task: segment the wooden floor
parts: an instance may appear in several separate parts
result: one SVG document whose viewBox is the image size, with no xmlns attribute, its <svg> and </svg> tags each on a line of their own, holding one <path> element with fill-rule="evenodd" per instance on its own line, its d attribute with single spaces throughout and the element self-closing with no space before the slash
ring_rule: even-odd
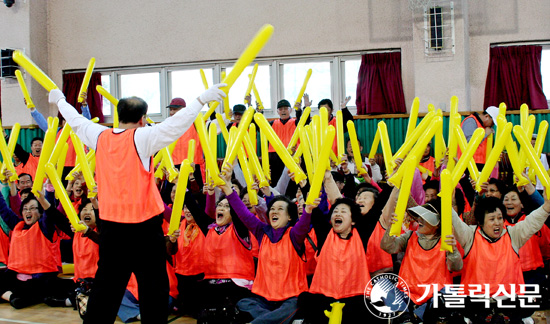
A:
<svg viewBox="0 0 550 324">
<path fill-rule="evenodd" d="M 24 309 L 16 310 L 7 303 L 0 303 L 0 324 L 22 323 L 27 324 L 72 324 L 83 323 L 76 310 L 68 307 L 64 308 L 50 307 L 44 304 L 35 305 Z M 189 317 L 178 317 L 174 315 L 171 315 L 168 322 L 172 324 L 196 324 L 196 320 Z M 117 318 L 116 323 L 124 323 Z"/>
</svg>

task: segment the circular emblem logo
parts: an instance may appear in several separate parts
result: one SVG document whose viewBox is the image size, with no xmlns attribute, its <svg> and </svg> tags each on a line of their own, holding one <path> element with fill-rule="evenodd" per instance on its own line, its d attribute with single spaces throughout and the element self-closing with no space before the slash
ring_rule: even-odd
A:
<svg viewBox="0 0 550 324">
<path fill-rule="evenodd" d="M 409 302 L 408 293 L 409 295 L 409 289 L 407 283 L 400 277 L 392 273 L 382 273 L 371 278 L 364 291 L 364 302 L 369 311 L 375 316 L 382 319 L 392 319 L 398 317 L 401 313 L 407 309 Z"/>
</svg>

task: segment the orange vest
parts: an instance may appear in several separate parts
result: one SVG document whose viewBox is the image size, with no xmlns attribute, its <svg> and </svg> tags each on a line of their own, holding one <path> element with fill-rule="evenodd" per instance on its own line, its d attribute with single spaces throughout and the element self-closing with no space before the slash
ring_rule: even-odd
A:
<svg viewBox="0 0 550 324">
<path fill-rule="evenodd" d="M 195 144 L 194 161 L 190 161 L 200 166 L 201 173 L 203 179 L 206 179 L 205 173 L 206 169 L 205 159 L 204 159 L 202 147 L 200 143 L 199 137 L 194 125 L 193 125 L 179 138 L 177 143 L 172 154 L 172 158 L 175 165 L 180 164 L 183 160 L 187 158 L 188 152 L 189 141 L 194 138 Z"/>
<path fill-rule="evenodd" d="M 337 299 L 340 299 L 354 296 L 363 295 L 366 286 L 370 280 L 369 269 L 367 263 L 367 257 L 359 234 L 355 228 L 353 228 L 351 238 L 347 240 L 341 239 L 332 229 L 328 235 L 322 249 L 317 259 L 318 264 L 310 288 L 310 292 L 316 294 L 320 294 Z"/>
<path fill-rule="evenodd" d="M 519 293 L 519 285 L 524 283 L 519 255 L 513 249 L 509 232 L 502 236 L 498 241 L 491 243 L 481 235 L 481 229 L 477 227 L 473 244 L 471 249 L 464 259 L 464 265 L 461 282 L 464 286 L 465 294 L 470 295 L 471 287 L 467 286 L 473 284 L 482 285 L 489 284 L 491 297 L 497 292 L 499 284 L 503 284 L 510 293 L 510 285 L 515 285 L 516 293 Z M 484 294 L 484 288 L 482 288 L 483 292 L 479 292 L 472 291 L 473 294 Z"/>
<path fill-rule="evenodd" d="M 317 261 L 315 257 L 316 252 L 314 251 L 313 247 L 307 238 L 306 238 L 305 242 L 306 268 L 306 275 L 313 275 L 315 271 L 317 263 Z M 318 242 L 315 230 L 312 228 L 309 233 L 309 236 L 316 246 L 318 245 Z"/>
<path fill-rule="evenodd" d="M 67 141 L 68 145 L 68 149 L 66 157 L 64 166 L 69 166 L 73 167 L 75 166 L 76 158 L 76 153 L 71 138 L 69 137 Z M 56 135 L 56 141 L 58 140 L 61 133 L 61 130 L 59 130 Z"/>
<path fill-rule="evenodd" d="M 370 272 L 374 272 L 386 268 L 393 268 L 393 263 L 391 255 L 383 250 L 380 246 L 381 241 L 385 231 L 380 222 L 378 222 L 374 230 L 369 239 L 367 246 L 367 259 Z"/>
<path fill-rule="evenodd" d="M 281 301 L 292 297 L 296 297 L 301 293 L 308 290 L 305 268 L 305 263 L 298 254 L 294 247 L 290 238 L 290 232 L 291 226 L 285 232 L 280 241 L 276 243 L 272 243 L 266 234 L 264 235 L 260 247 L 258 266 L 257 273 L 252 289 L 253 293 L 263 297 L 270 301 Z"/>
<path fill-rule="evenodd" d="M 453 282 L 450 271 L 447 270 L 446 259 L 446 253 L 440 251 L 441 239 L 431 250 L 426 250 L 419 245 L 417 232 L 413 232 L 409 240 L 403 260 L 399 275 L 409 286 L 409 296 L 415 304 L 420 305 L 424 303 L 429 299 L 433 297 L 433 291 L 425 297 L 421 299 L 426 289 L 418 285 L 424 285 L 437 284 L 440 290 L 447 284 L 452 284 Z"/>
<path fill-rule="evenodd" d="M 292 137 L 296 129 L 295 118 L 290 118 L 284 125 L 280 119 L 275 120 L 272 125 L 273 129 L 285 147 L 289 144 Z M 275 152 L 275 150 L 270 143 L 269 146 L 269 152 Z"/>
<path fill-rule="evenodd" d="M 178 274 L 187 276 L 196 275 L 204 272 L 204 251 L 205 237 L 200 228 L 197 237 L 186 246 L 184 244 L 183 234 L 187 226 L 187 220 L 183 219 L 180 227 L 181 235 L 178 241 L 178 251 L 175 257 L 175 272 Z"/>
<path fill-rule="evenodd" d="M 9 250 L 10 238 L 1 228 L 0 231 L 0 262 L 6 264 L 8 263 Z"/>
<path fill-rule="evenodd" d="M 485 164 L 486 160 L 487 141 L 484 139 L 479 145 L 473 157 L 475 161 L 475 163 L 481 164 Z M 484 127 L 482 123 L 476 118 L 472 115 L 470 115 L 463 120 L 461 124 L 461 127 L 467 119 L 473 119 L 476 123 L 477 127 L 480 128 L 484 129 Z M 460 151 L 460 148 L 457 149 L 458 154 L 457 156 L 459 159 L 461 155 Z"/>
<path fill-rule="evenodd" d="M 234 226 L 232 223 L 222 234 L 218 234 L 212 227 L 207 234 L 204 247 L 205 252 L 203 256 L 205 263 L 205 279 L 227 279 L 232 278 L 239 279 L 254 280 L 254 262 L 251 250 L 247 249 L 240 241 L 235 232 Z"/>
<path fill-rule="evenodd" d="M 540 236 L 542 231 L 539 231 L 530 238 L 519 250 L 519 254 L 521 265 L 522 271 L 527 271 L 534 270 L 540 268 L 544 268 L 544 264 L 541 251 L 539 244 Z M 505 220 L 505 226 L 513 226 L 516 224 L 512 224 Z M 518 221 L 523 221 L 526 217 L 526 215 L 522 215 Z"/>
<path fill-rule="evenodd" d="M 539 244 L 542 256 L 545 261 L 550 259 L 550 230 L 547 226 L 543 226 L 540 232 L 541 236 L 539 240 Z"/>
<path fill-rule="evenodd" d="M 17 174 L 19 175 L 23 173 L 26 173 L 31 175 L 33 181 L 34 181 L 37 167 L 38 165 L 39 157 L 35 157 L 31 154 L 29 154 L 29 158 L 26 164 L 21 163 L 17 166 L 15 168 Z"/>
<path fill-rule="evenodd" d="M 10 253 L 8 259 L 8 268 L 18 273 L 31 274 L 54 272 L 58 272 L 57 262 L 53 251 L 56 245 L 55 238 L 53 243 L 44 236 L 41 230 L 38 222 L 34 224 L 27 230 L 22 229 L 25 224 L 22 220 L 15 227 L 12 232 L 10 247 Z"/>
<path fill-rule="evenodd" d="M 73 244 L 74 264 L 74 277 L 75 283 L 78 278 L 94 278 L 98 267 L 97 263 L 99 259 L 99 245 L 88 238 L 82 236 L 82 233 L 76 232 L 74 236 Z"/>
<path fill-rule="evenodd" d="M 98 140 L 96 154 L 96 169 L 98 189 L 98 197 L 101 213 L 100 218 L 104 220 L 122 223 L 138 223 L 143 222 L 163 212 L 164 206 L 159 192 L 155 184 L 154 173 L 152 166 L 150 171 L 146 171 L 135 148 L 134 137 L 135 129 L 128 130 L 115 134 L 112 129 L 102 131 Z"/>
</svg>

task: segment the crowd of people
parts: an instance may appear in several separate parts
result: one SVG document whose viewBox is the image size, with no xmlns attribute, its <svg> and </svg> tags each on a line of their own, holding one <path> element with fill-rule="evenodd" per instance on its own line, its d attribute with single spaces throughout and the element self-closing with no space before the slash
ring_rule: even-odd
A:
<svg viewBox="0 0 550 324">
<path fill-rule="evenodd" d="M 197 318 L 198 323 L 327 323 L 325 312 L 336 302 L 344 303 L 341 323 L 388 322 L 368 309 L 369 302 L 375 309 L 392 308 L 384 301 L 364 293 L 372 278 L 384 273 L 398 274 L 408 285 L 408 306 L 400 309 L 394 323 L 437 323 L 465 317 L 475 323 L 488 323 L 499 318 L 505 323 L 529 323 L 533 310 L 549 308 L 550 242 L 550 200 L 531 183 L 519 187 L 491 177 L 478 193 L 467 171 L 453 192 L 453 235 L 441 236 L 440 174 L 447 164 L 445 160 L 436 166 L 429 145 L 414 175 L 401 236 L 391 236 L 390 227 L 398 220 L 394 212 L 400 191 L 385 180 L 389 177 L 374 159 L 365 159 L 362 165 L 355 164 L 350 141 L 340 164 L 333 163 L 324 174 L 322 191 L 317 199 L 308 199 L 311 178 L 296 182 L 294 175 L 271 146 L 269 150 L 271 184 L 262 187 L 258 180 L 248 189 L 239 163 L 221 165 L 221 185 L 207 179 L 207 165 L 193 121 L 206 103 L 223 99 L 222 85 L 215 85 L 187 104 L 183 98 L 174 98 L 168 106 L 170 117 L 155 126 L 146 123 L 147 103 L 138 97 L 122 98 L 118 104 L 119 128 L 111 128 L 91 122 L 84 99 L 81 116 L 58 89 L 51 90 L 49 99 L 84 144 L 95 151 L 97 195 L 90 195 L 82 173 L 74 173 L 66 188 L 84 228 L 76 232 L 48 179 L 37 193 L 31 192 L 43 139 L 32 139 L 30 154 L 17 146 L 14 158 L 19 180 L 11 183 L 9 169 L 4 173 L 9 190 L 6 199 L 0 199 L 0 261 L 8 267 L 0 276 L 0 297 L 17 309 L 43 302 L 53 307 L 77 307 L 85 323 L 110 323 L 118 316 L 125 322 L 164 323 L 170 312 Z M 177 165 L 186 158 L 191 138 L 196 146 L 179 229 L 167 235 L 178 180 L 154 177 L 156 167 L 151 156 L 178 139 L 172 158 Z M 302 114 L 302 104 L 292 105 L 284 98 L 277 103 L 278 118 L 270 124 L 285 146 L 289 143 Z M 468 139 L 477 127 L 485 128 L 487 136 L 493 132 L 495 111 L 491 109 L 467 118 L 462 126 Z M 216 127 L 237 128 L 247 106 L 235 105 L 231 122 Z M 63 280 L 58 275 L 63 261 L 74 262 L 74 281 Z M 317 106 L 328 110 L 327 124 L 337 127 L 332 100 L 322 99 Z M 346 107 L 349 96 L 340 105 L 344 122 L 354 119 Z M 75 166 L 74 149 L 65 162 L 65 175 Z M 33 116 L 40 128 L 48 129 L 44 117 L 34 109 Z M 464 296 L 462 307 L 450 307 L 449 299 Z M 475 162 L 482 168 L 485 154 L 476 154 Z M 442 241 L 452 247 L 451 251 L 440 251 Z M 258 197 L 258 204 L 251 203 L 251 189 Z M 306 93 L 303 107 L 313 106 Z M 403 160 L 396 159 L 397 169 Z M 332 148 L 337 153 L 336 140 Z"/>
</svg>

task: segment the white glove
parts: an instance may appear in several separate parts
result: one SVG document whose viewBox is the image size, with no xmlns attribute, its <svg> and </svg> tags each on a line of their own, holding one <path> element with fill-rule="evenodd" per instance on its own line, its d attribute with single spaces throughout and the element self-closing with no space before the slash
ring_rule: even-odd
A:
<svg viewBox="0 0 550 324">
<path fill-rule="evenodd" d="M 220 87 L 224 87 L 228 85 L 224 83 L 219 83 L 221 84 L 216 84 L 211 87 L 200 95 L 199 98 L 200 102 L 205 104 L 212 101 L 222 101 L 225 96 L 226 98 L 226 96 L 225 92 L 220 89 Z"/>
<path fill-rule="evenodd" d="M 58 105 L 57 104 L 60 99 L 65 99 L 65 96 L 60 89 L 54 89 L 50 91 L 49 96 L 49 103 Z"/>
</svg>

